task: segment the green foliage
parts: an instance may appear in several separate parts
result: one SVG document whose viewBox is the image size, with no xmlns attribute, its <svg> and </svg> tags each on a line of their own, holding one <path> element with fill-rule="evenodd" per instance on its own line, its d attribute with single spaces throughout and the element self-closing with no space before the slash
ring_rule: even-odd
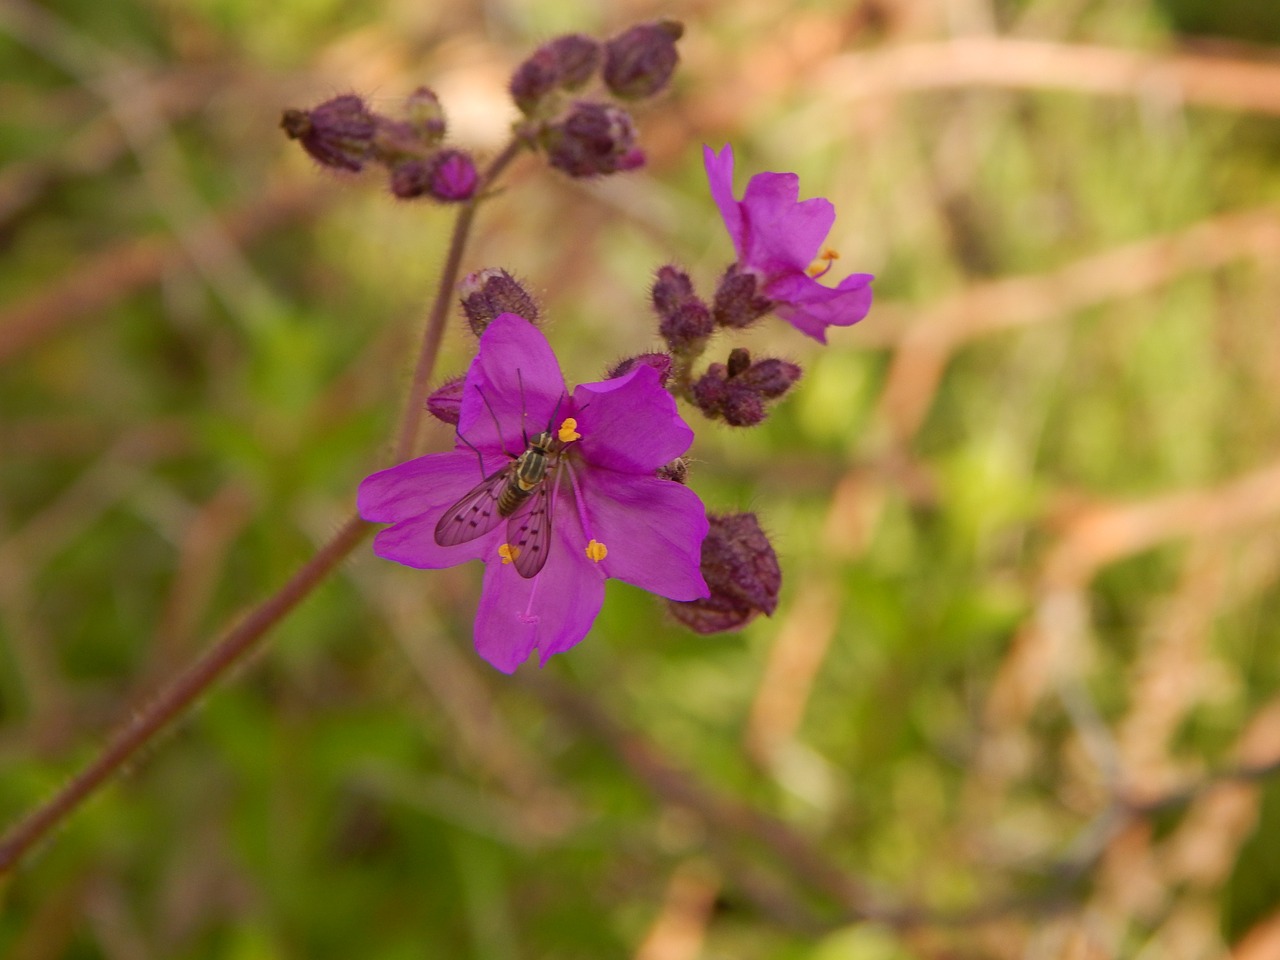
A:
<svg viewBox="0 0 1280 960">
<path fill-rule="evenodd" d="M 590 639 L 546 668 L 500 677 L 469 651 L 478 572 L 395 570 L 364 547 L 273 631 L 264 649 L 67 822 L 0 890 L 0 957 L 592 958 L 633 955 L 679 913 L 703 944 L 683 957 L 803 960 L 1047 954 L 1105 916 L 1114 955 L 1166 955 L 1177 915 L 1229 946 L 1277 910 L 1280 815 L 1274 783 L 1225 826 L 1193 796 L 1110 832 L 1115 786 L 1162 791 L 1235 763 L 1278 691 L 1275 512 L 1222 486 L 1276 461 L 1274 243 L 1209 266 L 1169 245 L 1164 281 L 1093 275 L 1096 297 L 1058 287 L 1003 329 L 963 336 L 968 317 L 938 309 L 1010 277 L 1052 278 L 1083 260 L 1276 199 L 1275 120 L 1182 103 L 1162 87 L 898 90 L 861 100 L 822 87 L 822 70 L 845 56 L 882 56 L 949 28 L 811 4 L 710 7 L 686 24 L 685 69 L 673 94 L 639 117 L 651 169 L 617 184 L 571 185 L 529 162 L 482 210 L 463 270 L 506 266 L 543 297 L 549 336 L 574 381 L 655 343 L 646 286 L 659 263 L 681 262 L 708 292 L 731 253 L 704 186 L 699 143 L 736 145 L 740 186 L 758 169 L 799 170 L 803 195 L 833 198 L 841 269 L 876 272 L 877 308 L 822 349 L 772 320 L 743 334 L 753 354 L 794 358 L 805 376 L 758 430 L 697 422 L 690 482 L 712 509 L 756 511 L 784 563 L 780 611 L 734 635 L 692 637 L 648 593 L 614 582 Z M 463 143 L 492 154 L 504 69 L 557 29 L 610 33 L 635 17 L 578 4 L 536 3 L 510 9 L 301 1 L 105 5 L 66 0 L 42 33 L 0 14 L 1 151 L 0 392 L 0 820 L 16 820 L 92 759 L 110 729 L 302 565 L 350 513 L 358 480 L 384 462 L 425 309 L 453 221 L 447 209 L 393 204 L 377 177 L 337 179 L 308 164 L 275 128 L 277 112 L 353 87 L 386 100 L 437 83 Z M 1160 52 L 1200 32 L 1275 42 L 1267 4 L 998 2 L 996 25 L 1043 39 Z M 790 838 L 891 904 L 919 906 L 927 933 L 864 922 Z M 313 193 L 254 231 L 239 220 L 266 208 L 281 185 Z M 160 123 L 120 132 L 119 115 L 144 91 L 162 106 Z M 997 903 L 983 939 L 934 915 Z M 1134 534 L 1152 507 L 1185 490 L 1208 496 L 1164 513 L 1148 540 Z M 438 375 L 464 369 L 475 342 L 455 324 Z M 140 70 L 107 101 L 93 79 L 122 76 L 103 48 Z M 18 345 L 21 312 L 44 297 L 35 332 Z M 1134 782 L 1109 783 L 1108 749 Z M 451 432 L 436 424 L 424 444 L 441 449 Z M 782 842 L 743 809 L 783 824 Z"/>
</svg>

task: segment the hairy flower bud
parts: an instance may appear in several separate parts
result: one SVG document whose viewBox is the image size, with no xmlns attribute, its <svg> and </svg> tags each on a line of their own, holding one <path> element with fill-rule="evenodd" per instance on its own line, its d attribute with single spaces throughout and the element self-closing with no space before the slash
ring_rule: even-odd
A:
<svg viewBox="0 0 1280 960">
<path fill-rule="evenodd" d="M 708 598 L 685 602 L 669 602 L 669 608 L 676 619 L 695 632 L 707 634 L 740 628 L 760 613 L 771 615 L 776 608 L 781 584 L 781 572 L 775 552 L 753 513 L 708 515 L 709 532 L 702 545 L 701 571 L 711 593 Z"/>
<path fill-rule="evenodd" d="M 773 303 L 768 299 L 757 294 L 758 280 L 754 273 L 741 270 L 737 264 L 732 264 L 722 277 L 713 299 L 712 313 L 715 323 L 724 327 L 740 329 L 748 326 L 769 312 Z"/>
<path fill-rule="evenodd" d="M 589 81 L 599 68 L 602 56 L 600 44 L 593 38 L 580 34 L 567 34 L 554 39 L 545 46 L 550 48 L 555 58 L 560 75 L 559 85 L 562 89 L 570 90 L 578 89 Z"/>
<path fill-rule="evenodd" d="M 472 330 L 478 337 L 493 319 L 504 313 L 515 314 L 534 324 L 539 320 L 540 312 L 537 302 L 529 292 L 508 272 L 499 268 L 487 268 L 466 276 L 458 286 L 462 310 Z"/>
<path fill-rule="evenodd" d="M 527 117 L 536 114 L 555 90 L 575 90 L 590 80 L 600 66 L 601 52 L 598 42 L 582 34 L 567 34 L 556 38 L 543 45 L 518 66 L 509 83 L 509 90 L 517 106 Z"/>
<path fill-rule="evenodd" d="M 801 376 L 802 371 L 798 364 L 775 358 L 767 358 L 751 364 L 738 375 L 737 380 L 765 399 L 776 399 L 785 394 Z"/>
<path fill-rule="evenodd" d="M 629 114 L 623 109 L 609 104 L 583 102 L 575 104 L 563 121 L 547 125 L 542 134 L 542 142 L 552 166 L 578 179 L 610 174 L 637 168 L 644 164 L 644 154 L 636 144 L 636 133 Z"/>
<path fill-rule="evenodd" d="M 554 54 L 544 46 L 537 50 L 517 67 L 509 83 L 508 89 L 518 108 L 527 116 L 533 115 L 549 94 L 556 89 L 560 78 L 559 68 Z"/>
<path fill-rule="evenodd" d="M 432 416 L 444 423 L 456 426 L 459 422 L 465 377 L 460 375 L 447 380 L 430 395 L 426 402 L 426 408 Z"/>
<path fill-rule="evenodd" d="M 623 376 L 638 366 L 645 365 L 652 367 L 658 372 L 660 385 L 666 387 L 672 367 L 672 361 L 670 355 L 663 353 L 645 353 L 619 361 L 606 374 L 606 379 L 612 379 Z"/>
<path fill-rule="evenodd" d="M 683 25 L 670 19 L 657 22 L 634 26 L 606 43 L 603 79 L 610 92 L 621 99 L 630 100 L 646 98 L 655 95 L 667 86 L 678 63 L 676 42 L 683 34 Z"/>
<path fill-rule="evenodd" d="M 348 94 L 330 99 L 310 111 L 290 109 L 284 111 L 280 125 L 290 138 L 298 140 L 307 153 L 321 164 L 332 168 L 359 171 L 369 158 L 377 124 L 376 119 L 359 96 Z"/>
<path fill-rule="evenodd" d="M 651 300 L 660 319 L 659 330 L 670 349 L 680 352 L 702 343 L 715 329 L 709 308 L 695 293 L 690 279 L 685 272 L 674 266 L 668 265 L 659 269 L 651 293 Z"/>
<path fill-rule="evenodd" d="M 402 199 L 410 199 L 427 195 L 441 202 L 460 202 L 468 200 L 474 195 L 479 179 L 474 163 L 467 153 L 454 149 L 444 149 L 430 158 L 406 160 L 395 165 L 391 172 L 391 188 L 394 195 Z"/>
</svg>

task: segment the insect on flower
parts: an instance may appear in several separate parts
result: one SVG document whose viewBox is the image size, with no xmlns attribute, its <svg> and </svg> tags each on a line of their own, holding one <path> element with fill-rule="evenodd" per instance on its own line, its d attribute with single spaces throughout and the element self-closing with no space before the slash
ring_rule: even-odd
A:
<svg viewBox="0 0 1280 960">
<path fill-rule="evenodd" d="M 547 558 L 554 512 L 550 502 L 559 480 L 560 455 L 577 423 L 568 417 L 561 428 L 562 437 L 555 436 L 549 429 L 525 441 L 525 449 L 500 469 L 487 476 L 444 512 L 435 528 L 435 542 L 441 546 L 453 546 L 470 541 L 491 531 L 505 518 L 508 523 L 504 557 L 511 560 L 522 577 L 531 578 L 541 570 Z M 459 439 L 471 446 L 460 433 Z M 551 484 L 546 482 L 550 472 L 552 476 Z M 476 451 L 482 465 L 483 457 Z"/>
</svg>

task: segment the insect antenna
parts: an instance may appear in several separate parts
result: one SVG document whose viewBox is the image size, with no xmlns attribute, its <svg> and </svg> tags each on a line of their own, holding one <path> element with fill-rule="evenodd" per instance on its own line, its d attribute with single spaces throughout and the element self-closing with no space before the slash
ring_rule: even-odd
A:
<svg viewBox="0 0 1280 960">
<path fill-rule="evenodd" d="M 529 440 L 526 427 L 527 411 L 527 405 L 525 401 L 522 372 L 518 367 L 516 371 L 518 380 L 521 403 L 521 431 L 525 449 L 529 448 Z"/>
<path fill-rule="evenodd" d="M 477 447 L 473 444 L 458 430 L 455 435 L 477 456 L 479 470 L 482 480 L 486 476 L 485 471 L 483 457 Z"/>
<path fill-rule="evenodd" d="M 500 423 L 492 406 L 477 383 L 475 386 L 476 391 L 481 397 L 495 427 L 503 453 L 514 459 L 517 455 L 508 451 L 505 445 L 505 440 Z M 524 446 L 527 447 L 527 440 Z"/>
</svg>

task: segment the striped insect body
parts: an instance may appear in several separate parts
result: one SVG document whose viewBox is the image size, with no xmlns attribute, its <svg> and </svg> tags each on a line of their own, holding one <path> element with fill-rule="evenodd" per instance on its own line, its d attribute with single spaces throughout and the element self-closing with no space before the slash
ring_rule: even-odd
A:
<svg viewBox="0 0 1280 960">
<path fill-rule="evenodd" d="M 557 485 L 561 454 L 565 445 L 548 430 L 527 440 L 525 449 L 497 471 L 487 476 L 444 512 L 435 528 L 435 541 L 441 546 L 453 546 L 471 541 L 494 530 L 503 520 L 507 520 L 507 541 L 500 552 L 504 563 L 511 562 L 522 577 L 531 578 L 541 570 L 546 561 L 551 541 L 552 523 L 551 492 Z"/>
</svg>

